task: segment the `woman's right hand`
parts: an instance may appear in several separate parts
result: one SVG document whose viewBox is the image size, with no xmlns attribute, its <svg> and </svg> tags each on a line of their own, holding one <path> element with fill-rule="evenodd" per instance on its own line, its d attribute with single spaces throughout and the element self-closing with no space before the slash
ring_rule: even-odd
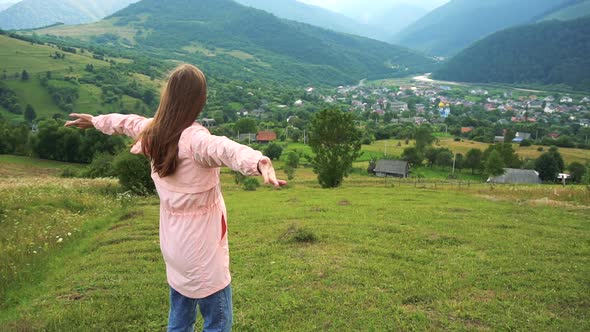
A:
<svg viewBox="0 0 590 332">
<path fill-rule="evenodd" d="M 277 179 L 274 168 L 273 168 L 271 160 L 266 156 L 259 161 L 258 166 L 259 171 L 264 179 L 264 183 L 267 184 L 272 185 L 277 188 L 283 186 L 287 185 L 287 181 Z"/>
<path fill-rule="evenodd" d="M 92 115 L 86 114 L 80 114 L 74 113 L 69 115 L 71 116 L 69 117 L 75 118 L 75 120 L 65 122 L 65 126 L 68 127 L 73 126 L 82 129 L 94 128 L 94 125 L 92 121 L 94 117 Z"/>
</svg>

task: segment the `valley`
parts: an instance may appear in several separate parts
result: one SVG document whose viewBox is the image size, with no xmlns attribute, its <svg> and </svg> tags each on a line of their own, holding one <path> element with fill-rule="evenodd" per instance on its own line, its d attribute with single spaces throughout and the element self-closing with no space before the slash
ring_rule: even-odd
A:
<svg viewBox="0 0 590 332">
<path fill-rule="evenodd" d="M 116 113 L 155 117 L 169 73 L 184 62 L 202 68 L 207 80 L 207 102 L 197 120 L 211 132 L 258 150 L 271 159 L 279 179 L 288 180 L 288 185 L 277 190 L 222 166 L 220 173 L 227 214 L 223 216 L 230 246 L 235 331 L 589 331 L 588 303 L 590 262 L 590 84 L 586 47 L 589 43 L 588 0 L 491 1 L 456 0 L 347 2 L 276 0 L 154 0 L 62 1 L 24 0 L 0 12 L 0 50 L 0 331 L 157 331 L 166 329 L 169 292 L 159 238 L 160 202 L 151 177 L 149 158 L 129 153 L 134 139 L 63 126 L 71 113 L 105 114 Z M 17 10 L 18 25 L 5 26 Z M 199 316 L 195 329 L 203 329 L 203 319 Z"/>
</svg>

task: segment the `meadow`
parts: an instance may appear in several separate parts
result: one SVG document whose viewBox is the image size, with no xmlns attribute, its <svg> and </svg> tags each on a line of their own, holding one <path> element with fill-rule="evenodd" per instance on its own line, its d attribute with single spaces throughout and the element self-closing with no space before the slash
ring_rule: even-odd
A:
<svg viewBox="0 0 590 332">
<path fill-rule="evenodd" d="M 468 151 L 473 148 L 485 151 L 491 144 L 463 139 L 457 142 L 453 137 L 447 136 L 442 136 L 434 143 L 435 147 L 447 148 L 456 153 L 460 153 L 465 156 Z M 397 140 L 387 140 L 377 141 L 370 145 L 363 146 L 363 151 L 371 153 L 381 153 L 394 156 L 401 156 L 403 150 L 409 146 L 412 146 L 416 143 L 411 140 L 407 146 L 404 140 Z M 590 162 L 590 150 L 585 149 L 565 148 L 559 148 L 559 152 L 563 155 L 564 161 L 568 164 L 572 162 L 580 162 L 584 164 Z M 522 147 L 517 144 L 513 144 L 513 148 L 521 158 L 526 158 L 535 159 L 548 150 L 548 146 L 543 146 L 533 145 L 529 147 Z M 544 151 L 539 151 L 540 147 Z"/>
<path fill-rule="evenodd" d="M 590 271 L 590 196 L 587 187 L 455 185 L 378 179 L 354 173 L 340 189 L 321 190 L 309 169 L 299 169 L 295 180 L 284 190 L 263 188 L 247 193 L 234 183 L 228 171 L 223 172 L 223 186 L 228 210 L 236 331 L 337 331 L 452 330 L 478 331 L 495 330 L 552 330 L 585 331 L 590 329 L 589 275 Z M 0 247 L 0 331 L 164 331 L 168 307 L 164 266 L 158 245 L 158 200 L 154 197 L 135 197 L 122 193 L 114 179 L 84 180 L 55 177 L 64 165 L 4 156 L 0 160 Z"/>
</svg>

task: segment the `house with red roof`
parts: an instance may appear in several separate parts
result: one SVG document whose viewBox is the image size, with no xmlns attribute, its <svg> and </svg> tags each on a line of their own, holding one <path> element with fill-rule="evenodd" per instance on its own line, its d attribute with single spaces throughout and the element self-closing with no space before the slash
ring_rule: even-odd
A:
<svg viewBox="0 0 590 332">
<path fill-rule="evenodd" d="M 277 136 L 275 132 L 271 131 L 260 131 L 256 136 L 256 141 L 263 144 L 271 142 L 276 140 L 277 138 Z"/>
</svg>

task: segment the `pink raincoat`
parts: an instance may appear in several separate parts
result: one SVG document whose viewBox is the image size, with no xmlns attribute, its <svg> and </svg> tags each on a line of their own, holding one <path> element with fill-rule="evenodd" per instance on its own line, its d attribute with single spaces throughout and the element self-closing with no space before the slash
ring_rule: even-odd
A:
<svg viewBox="0 0 590 332">
<path fill-rule="evenodd" d="M 227 234 L 227 213 L 220 186 L 220 167 L 225 166 L 249 176 L 259 176 L 258 163 L 264 156 L 259 152 L 224 137 L 213 136 L 202 126 L 195 124 L 183 131 L 179 142 L 178 167 L 173 175 L 162 178 L 152 171 L 152 176 L 160 198 L 160 220 L 159 229 L 161 250 L 166 264 L 167 277 L 169 285 L 184 296 L 191 298 L 203 298 L 223 289 L 231 283 L 229 268 L 229 254 Z M 136 138 L 152 120 L 136 115 L 111 114 L 94 117 L 93 124 L 100 131 L 108 135 L 121 134 Z M 131 153 L 141 154 L 141 141 L 133 146 Z"/>
</svg>

